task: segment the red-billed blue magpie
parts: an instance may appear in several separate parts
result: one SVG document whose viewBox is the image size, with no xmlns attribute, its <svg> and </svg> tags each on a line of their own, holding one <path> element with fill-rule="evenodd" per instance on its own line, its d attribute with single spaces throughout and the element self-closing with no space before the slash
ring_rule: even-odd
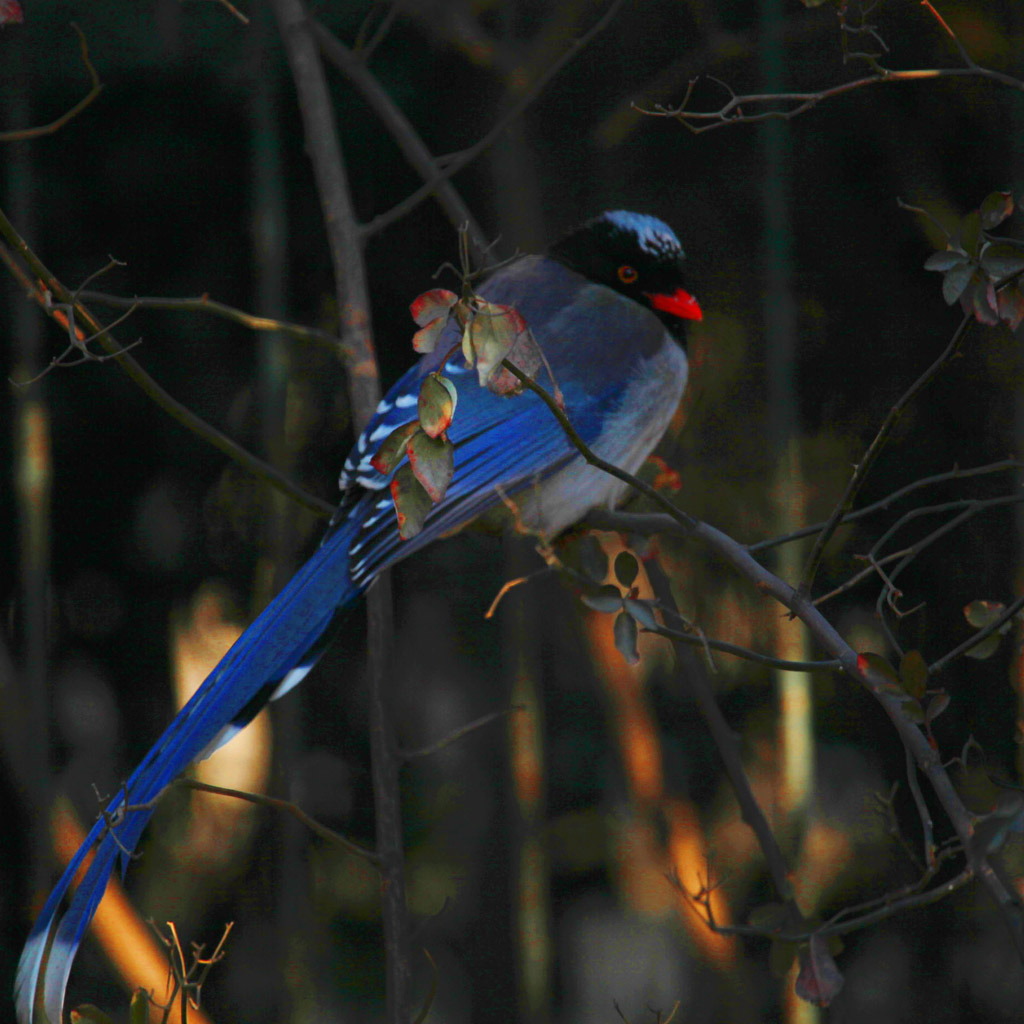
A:
<svg viewBox="0 0 1024 1024">
<path fill-rule="evenodd" d="M 459 327 L 452 321 L 434 349 L 392 387 L 359 438 L 341 473 L 342 503 L 319 549 L 240 637 L 142 761 L 70 863 L 47 902 L 24 948 L 14 988 L 19 1022 L 32 1024 L 38 991 L 48 1020 L 60 1022 L 66 984 L 74 956 L 119 857 L 124 871 L 152 811 L 120 808 L 150 804 L 190 763 L 209 754 L 251 720 L 257 710 L 298 683 L 317 659 L 327 627 L 338 609 L 354 602 L 379 572 L 436 539 L 501 504 L 502 495 L 514 495 L 523 522 L 551 538 L 596 507 L 614 505 L 623 497 L 626 484 L 586 464 L 537 395 L 499 396 L 482 386 L 459 352 Z M 670 227 L 652 216 L 614 210 L 592 219 L 559 241 L 545 257 L 522 257 L 496 271 L 477 292 L 489 302 L 515 307 L 532 330 L 563 393 L 566 412 L 580 436 L 599 456 L 629 472 L 636 472 L 661 438 L 681 398 L 687 378 L 687 360 L 682 344 L 686 320 L 701 319 L 701 308 L 683 286 L 683 249 Z M 421 381 L 438 369 L 456 385 L 457 403 L 447 434 L 454 445 L 454 475 L 443 499 L 431 509 L 421 532 L 405 542 L 399 536 L 388 476 L 373 467 L 373 454 L 396 427 L 415 418 Z M 63 916 L 59 913 L 72 881 L 91 851 L 95 855 Z M 44 967 L 44 952 L 51 933 L 54 939 Z"/>
</svg>

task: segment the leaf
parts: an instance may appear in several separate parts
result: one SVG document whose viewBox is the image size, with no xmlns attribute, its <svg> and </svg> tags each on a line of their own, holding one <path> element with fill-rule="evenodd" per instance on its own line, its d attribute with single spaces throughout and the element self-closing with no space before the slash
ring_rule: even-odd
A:
<svg viewBox="0 0 1024 1024">
<path fill-rule="evenodd" d="M 129 1009 L 129 1020 L 130 1024 L 148 1024 L 150 999 L 146 990 L 141 988 L 137 988 L 131 997 Z"/>
<path fill-rule="evenodd" d="M 949 306 L 955 303 L 960 297 L 970 282 L 974 271 L 973 263 L 966 262 L 956 265 L 947 271 L 943 280 L 942 291 L 944 299 Z"/>
<path fill-rule="evenodd" d="M 470 345 L 475 357 L 480 386 L 488 387 L 502 360 L 512 352 L 519 335 L 526 331 L 525 321 L 513 307 L 489 302 L 478 298 L 475 305 L 474 314 L 468 328 Z M 515 386 L 506 386 L 500 393 L 509 393 L 520 388 L 519 382 L 509 374 Z M 526 373 L 531 372 L 525 367 L 521 367 Z"/>
<path fill-rule="evenodd" d="M 444 433 L 451 423 L 457 403 L 457 392 L 453 383 L 437 371 L 426 376 L 421 384 L 418 402 L 419 425 L 429 437 L 436 438 Z"/>
<path fill-rule="evenodd" d="M 371 460 L 371 466 L 380 473 L 387 475 L 399 464 L 404 456 L 406 448 L 411 438 L 420 428 L 418 421 L 412 421 L 393 430 L 381 445 Z"/>
<path fill-rule="evenodd" d="M 982 203 L 979 211 L 981 227 L 985 230 L 992 230 L 997 227 L 1012 214 L 1014 207 L 1013 197 L 1011 192 L 996 191 L 989 194 Z"/>
<path fill-rule="evenodd" d="M 927 258 L 924 264 L 924 270 L 945 272 L 967 261 L 967 256 L 963 252 L 948 250 L 934 252 Z"/>
<path fill-rule="evenodd" d="M 591 592 L 582 594 L 581 599 L 585 605 L 599 612 L 608 613 L 617 611 L 622 608 L 623 600 L 620 590 L 615 586 L 609 584 L 596 589 Z"/>
<path fill-rule="evenodd" d="M 863 673 L 871 671 L 881 676 L 896 689 L 903 693 L 899 677 L 894 669 L 884 657 L 872 652 L 857 654 L 857 669 Z"/>
<path fill-rule="evenodd" d="M 442 501 L 453 476 L 454 468 L 454 445 L 446 438 L 433 438 L 421 430 L 412 436 L 407 451 L 410 466 L 414 475 L 434 503 Z"/>
<path fill-rule="evenodd" d="M 82 1004 L 70 1011 L 70 1015 L 71 1024 L 113 1024 L 112 1018 L 110 1017 L 93 1004 Z"/>
<path fill-rule="evenodd" d="M 963 608 L 963 612 L 968 623 L 977 629 L 983 629 L 997 621 L 1005 611 L 1005 606 L 1002 602 L 978 599 L 971 602 Z"/>
<path fill-rule="evenodd" d="M 908 694 L 919 700 L 924 696 L 927 687 L 928 675 L 928 666 L 920 652 L 915 649 L 906 653 L 901 660 L 899 673 L 902 686 Z"/>
<path fill-rule="evenodd" d="M 614 624 L 614 638 L 616 647 L 628 664 L 636 665 L 640 660 L 637 644 L 638 631 L 636 621 L 626 612 L 622 610 L 616 618 Z"/>
<path fill-rule="evenodd" d="M 17 0 L 0 0 L 0 26 L 11 24 L 18 24 L 23 23 L 23 11 L 21 6 Z"/>
<path fill-rule="evenodd" d="M 949 706 L 951 699 L 948 693 L 941 691 L 932 697 L 927 706 L 925 716 L 925 724 L 930 727 L 931 723 L 935 721 Z"/>
<path fill-rule="evenodd" d="M 999 323 L 997 299 L 992 281 L 982 278 L 975 281 L 972 306 L 975 317 L 979 322 L 989 326 L 994 326 Z"/>
<path fill-rule="evenodd" d="M 959 245 L 969 256 L 976 256 L 981 238 L 981 221 L 979 211 L 975 210 L 965 215 L 961 220 L 951 240 L 956 248 Z"/>
<path fill-rule="evenodd" d="M 608 572 L 608 558 L 601 544 L 593 534 L 588 533 L 580 542 L 579 551 L 580 566 L 583 572 L 593 580 L 599 583 L 604 580 Z"/>
<path fill-rule="evenodd" d="M 539 345 L 531 331 L 524 325 L 525 329 L 517 335 L 516 341 L 505 358 L 529 378 L 535 379 L 543 361 Z M 489 390 L 500 395 L 520 394 L 524 386 L 518 377 L 502 366 L 488 384 Z M 556 402 L 564 409 L 564 403 L 556 384 L 555 391 Z"/>
<path fill-rule="evenodd" d="M 400 536 L 405 541 L 421 532 L 425 519 L 433 504 L 428 493 L 416 478 L 409 465 L 402 465 L 389 485 L 394 503 Z"/>
<path fill-rule="evenodd" d="M 1006 323 L 1014 332 L 1024 320 L 1024 296 L 1020 289 L 1020 285 L 1006 286 L 997 293 L 998 310 L 1000 319 Z"/>
<path fill-rule="evenodd" d="M 806 947 L 800 952 L 800 970 L 795 985 L 795 992 L 798 997 L 816 1006 L 827 1007 L 832 1002 L 842 989 L 844 981 L 828 948 L 827 943 L 817 932 L 810 937 Z"/>
<path fill-rule="evenodd" d="M 656 630 L 658 625 L 650 602 L 629 598 L 625 598 L 622 603 L 625 609 L 637 622 L 642 627 L 649 630 Z"/>
<path fill-rule="evenodd" d="M 423 293 L 413 300 L 409 307 L 412 317 L 419 327 L 426 327 L 438 318 L 443 318 L 447 320 L 452 308 L 458 301 L 458 296 L 454 293 L 445 289 L 434 289 Z"/>
<path fill-rule="evenodd" d="M 614 564 L 615 575 L 621 585 L 627 588 L 631 587 L 639 572 L 639 565 L 634 555 L 626 551 L 622 551 L 616 557 Z"/>
<path fill-rule="evenodd" d="M 998 632 L 986 637 L 964 652 L 966 656 L 976 660 L 985 660 L 995 654 L 999 648 L 1001 642 L 1001 638 Z"/>
<path fill-rule="evenodd" d="M 436 318 L 414 334 L 412 341 L 413 348 L 417 353 L 425 354 L 433 352 L 437 342 L 447 325 L 448 316 Z"/>
<path fill-rule="evenodd" d="M 999 242 L 988 243 L 983 249 L 980 258 L 981 267 L 993 278 L 998 281 L 1020 271 L 1024 270 L 1024 252 L 1007 244 Z"/>
</svg>

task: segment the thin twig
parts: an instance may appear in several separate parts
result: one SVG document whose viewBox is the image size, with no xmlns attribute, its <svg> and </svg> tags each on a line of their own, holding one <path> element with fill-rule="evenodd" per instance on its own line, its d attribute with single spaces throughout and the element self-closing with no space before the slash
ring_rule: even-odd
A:
<svg viewBox="0 0 1024 1024">
<path fill-rule="evenodd" d="M 361 233 L 364 239 L 376 234 L 408 214 L 435 191 L 441 182 L 452 177 L 492 145 L 541 93 L 551 80 L 599 34 L 606 28 L 623 4 L 624 0 L 613 0 L 605 12 L 588 31 L 571 43 L 564 53 L 543 72 L 484 136 L 471 146 L 459 153 L 437 159 L 443 166 L 433 177 L 399 203 L 362 226 Z"/>
<path fill-rule="evenodd" d="M 971 314 L 965 314 L 950 341 L 940 355 L 894 404 L 862 459 L 857 465 L 842 495 L 836 505 L 823 530 L 819 533 L 807 562 L 801 584 L 801 591 L 809 593 L 826 546 L 833 536 L 843 517 L 849 510 L 860 488 L 906 407 L 916 396 L 947 364 L 957 352 L 972 321 Z"/>
<path fill-rule="evenodd" d="M 330 519 L 334 511 L 333 506 L 311 495 L 271 465 L 253 455 L 174 398 L 147 373 L 144 369 L 102 325 L 81 301 L 75 303 L 73 295 L 48 269 L 11 224 L 0 208 L 0 234 L 6 239 L 44 287 L 37 286 L 19 265 L 6 246 L 0 243 L 0 259 L 25 288 L 29 296 L 45 309 L 45 292 L 49 291 L 63 303 L 72 305 L 78 318 L 94 332 L 96 340 L 109 352 L 118 356 L 115 364 L 160 407 L 185 427 L 209 443 L 257 477 L 323 518 Z"/>
<path fill-rule="evenodd" d="M 371 850 L 349 839 L 340 833 L 320 823 L 294 803 L 279 798 L 207 784 L 193 779 L 183 778 L 176 781 L 176 785 L 186 788 L 232 798 L 275 809 L 289 814 L 311 831 L 328 842 L 345 850 L 375 865 L 379 863 L 377 855 Z"/>
<path fill-rule="evenodd" d="M 409 750 L 399 750 L 399 754 L 404 761 L 408 762 L 412 760 L 432 755 L 442 750 L 473 732 L 490 723 L 501 719 L 515 712 L 521 712 L 526 710 L 525 706 L 516 704 L 508 708 L 486 714 L 454 730 L 436 742 L 426 746 Z"/>
<path fill-rule="evenodd" d="M 843 667 L 837 659 L 832 659 L 817 661 L 793 661 L 769 656 L 741 646 L 660 626 L 656 629 L 642 628 L 641 632 L 661 636 L 694 646 L 705 647 L 770 667 L 799 672 L 811 672 L 836 669 Z"/>
<path fill-rule="evenodd" d="M 88 107 L 99 95 L 104 88 L 89 57 L 87 40 L 84 34 L 76 23 L 70 23 L 79 39 L 82 60 L 90 77 L 91 87 L 86 96 L 58 118 L 45 125 L 24 129 L 0 132 L 0 142 L 19 141 L 33 139 L 56 133 Z"/>
<path fill-rule="evenodd" d="M 139 308 L 209 313 L 239 324 L 253 330 L 279 333 L 300 340 L 327 344 L 349 356 L 340 337 L 331 332 L 301 324 L 254 315 L 211 299 L 207 296 L 170 298 L 147 296 L 123 297 L 95 291 L 79 290 L 78 295 L 83 301 L 94 302 L 115 308 Z"/>
</svg>

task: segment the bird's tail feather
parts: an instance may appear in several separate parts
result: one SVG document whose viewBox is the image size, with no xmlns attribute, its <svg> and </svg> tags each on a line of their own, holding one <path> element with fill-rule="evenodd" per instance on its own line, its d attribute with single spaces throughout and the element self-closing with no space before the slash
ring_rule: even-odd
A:
<svg viewBox="0 0 1024 1024">
<path fill-rule="evenodd" d="M 15 990 L 19 1023 L 31 1024 L 44 956 L 51 932 L 54 938 L 46 961 L 42 997 L 46 1017 L 53 1022 L 61 1022 L 64 992 L 76 951 L 101 899 L 119 855 L 122 860 L 122 873 L 153 811 L 153 803 L 168 784 L 191 762 L 207 755 L 250 720 L 258 706 L 289 688 L 288 680 L 297 666 L 303 666 L 338 608 L 355 601 L 365 585 L 353 584 L 348 572 L 348 548 L 361 520 L 357 514 L 335 529 L 316 552 L 233 645 L 139 765 L 71 861 L 39 916 L 19 961 Z M 72 882 L 92 851 L 96 851 L 63 918 L 59 911 Z"/>
</svg>

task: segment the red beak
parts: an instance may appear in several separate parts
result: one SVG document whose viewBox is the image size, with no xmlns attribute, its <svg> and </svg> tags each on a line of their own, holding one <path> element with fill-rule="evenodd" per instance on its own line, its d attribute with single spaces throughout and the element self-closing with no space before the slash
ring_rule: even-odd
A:
<svg viewBox="0 0 1024 1024">
<path fill-rule="evenodd" d="M 673 315 L 680 318 L 701 321 L 703 316 L 702 311 L 696 299 L 683 289 L 679 288 L 672 294 L 649 294 L 649 298 L 652 306 L 656 309 Z"/>
</svg>

